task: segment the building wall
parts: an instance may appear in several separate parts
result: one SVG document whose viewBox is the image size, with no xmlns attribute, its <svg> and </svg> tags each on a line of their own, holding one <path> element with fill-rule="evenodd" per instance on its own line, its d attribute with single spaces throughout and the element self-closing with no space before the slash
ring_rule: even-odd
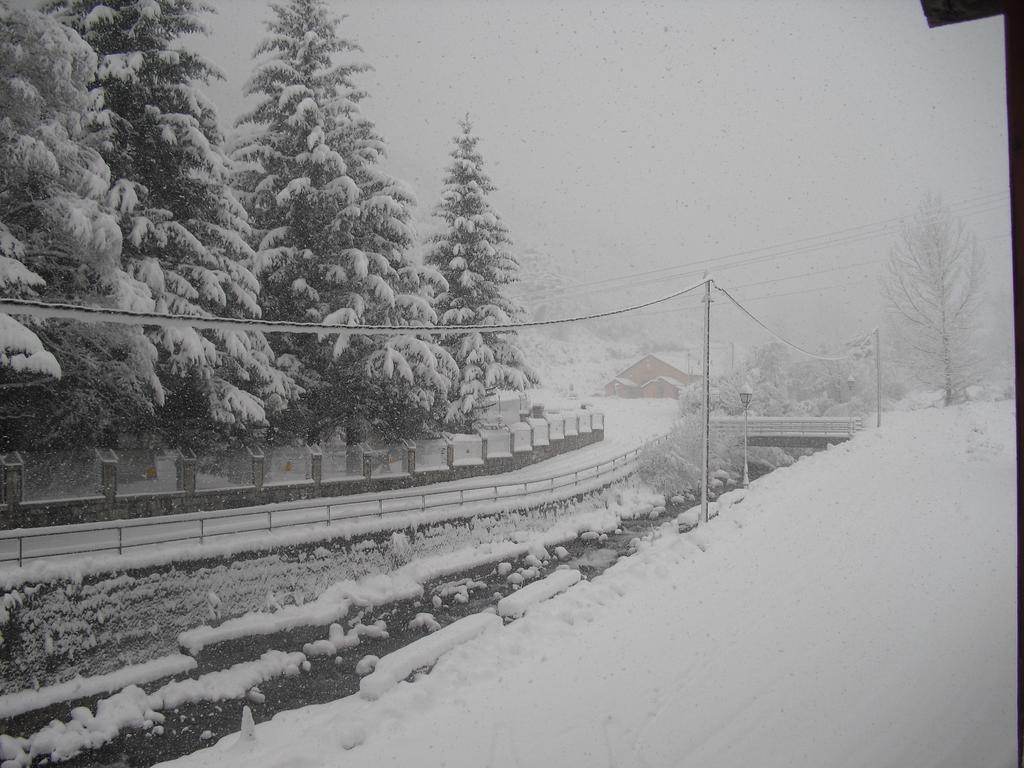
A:
<svg viewBox="0 0 1024 768">
<path fill-rule="evenodd" d="M 631 387 L 620 382 L 613 381 L 605 384 L 605 396 L 616 396 L 622 398 L 633 398 L 642 397 L 639 387 Z"/>
<path fill-rule="evenodd" d="M 643 398 L 670 398 L 677 399 L 679 394 L 679 389 L 670 383 L 663 381 L 651 381 L 641 389 Z"/>
</svg>

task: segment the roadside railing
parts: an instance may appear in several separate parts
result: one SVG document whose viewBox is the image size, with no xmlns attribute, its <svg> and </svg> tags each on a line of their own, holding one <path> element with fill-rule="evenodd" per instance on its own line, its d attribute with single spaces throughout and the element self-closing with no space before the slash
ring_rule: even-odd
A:
<svg viewBox="0 0 1024 768">
<path fill-rule="evenodd" d="M 787 435 L 800 436 L 851 436 L 863 428 L 862 418 L 858 416 L 849 417 L 747 417 L 747 431 L 749 436 Z M 719 431 L 742 432 L 744 425 L 744 417 L 713 417 L 710 421 L 711 429 Z"/>
<path fill-rule="evenodd" d="M 603 440 L 604 415 L 580 408 L 531 419 L 518 400 L 513 401 L 519 421 L 481 422 L 471 434 L 443 434 L 434 439 L 402 440 L 396 443 L 340 445 L 334 443 L 264 448 L 254 445 L 197 455 L 186 449 L 130 450 L 91 448 L 64 451 L 12 452 L 0 456 L 0 530 L 160 516 L 273 503 L 390 490 L 399 485 L 428 483 L 506 471 Z"/>
<path fill-rule="evenodd" d="M 447 507 L 455 510 L 473 503 L 519 500 L 576 486 L 586 481 L 618 474 L 618 480 L 635 471 L 641 453 L 647 446 L 662 442 L 663 436 L 608 460 L 573 470 L 527 480 L 495 482 L 496 477 L 460 481 L 458 487 L 384 492 L 373 495 L 285 502 L 258 508 L 238 508 L 178 514 L 156 517 L 73 524 L 36 529 L 0 531 L 0 564 L 23 564 L 32 559 L 107 553 L 122 553 L 142 547 L 188 542 L 204 543 L 210 539 L 223 536 L 275 531 L 302 526 L 331 526 L 339 522 L 430 510 Z"/>
</svg>

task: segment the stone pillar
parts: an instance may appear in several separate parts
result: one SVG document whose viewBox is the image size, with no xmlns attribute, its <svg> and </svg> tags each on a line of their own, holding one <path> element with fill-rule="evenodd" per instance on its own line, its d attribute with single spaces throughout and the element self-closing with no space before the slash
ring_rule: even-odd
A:
<svg viewBox="0 0 1024 768">
<path fill-rule="evenodd" d="M 322 481 L 322 468 L 323 456 L 320 447 L 314 444 L 309 447 L 311 464 L 311 477 L 315 487 L 317 494 L 319 494 Z"/>
<path fill-rule="evenodd" d="M 250 456 L 252 465 L 252 483 L 255 488 L 256 495 L 261 494 L 264 482 L 265 472 L 265 454 L 258 448 L 246 448 Z"/>
<path fill-rule="evenodd" d="M 410 475 L 416 473 L 416 449 L 415 444 L 411 442 L 406 442 L 406 464 L 407 462 L 406 470 Z"/>
<path fill-rule="evenodd" d="M 363 477 L 367 480 L 372 479 L 372 456 L 370 450 L 364 449 L 362 453 L 362 471 Z"/>
<path fill-rule="evenodd" d="M 100 478 L 101 494 L 105 500 L 105 506 L 104 513 L 101 519 L 114 519 L 117 515 L 115 509 L 117 489 L 117 465 L 118 459 L 116 453 L 110 449 L 96 449 L 100 464 Z"/>
<path fill-rule="evenodd" d="M 186 511 L 193 511 L 195 507 L 196 477 L 197 470 L 196 463 L 196 458 L 194 454 L 191 450 L 186 449 L 182 454 L 181 462 L 182 470 L 181 474 L 182 480 L 182 487 L 185 497 L 184 503 Z"/>
<path fill-rule="evenodd" d="M 5 527 L 17 527 L 21 525 L 19 507 L 23 499 L 24 483 L 24 463 L 18 451 L 3 456 L 0 466 L 2 473 L 4 510 L 7 518 Z"/>
<path fill-rule="evenodd" d="M 177 455 L 175 459 L 175 463 L 176 483 L 175 487 L 177 491 L 184 491 L 184 468 L 183 461 L 184 457 L 181 451 L 177 451 Z"/>
</svg>

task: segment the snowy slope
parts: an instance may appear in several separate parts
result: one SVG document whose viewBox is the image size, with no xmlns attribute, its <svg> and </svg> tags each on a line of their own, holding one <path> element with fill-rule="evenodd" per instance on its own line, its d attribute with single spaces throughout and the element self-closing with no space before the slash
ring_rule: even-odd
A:
<svg viewBox="0 0 1024 768">
<path fill-rule="evenodd" d="M 533 608 L 523 619 L 453 650 L 426 677 L 398 686 L 373 703 L 356 697 L 284 714 L 256 727 L 255 741 L 236 745 L 236 735 L 176 763 L 180 766 L 279 766 L 492 765 L 742 766 L 1011 765 L 1015 747 L 1013 675 L 1015 667 L 1014 449 L 1011 403 L 888 415 L 886 426 L 755 481 L 746 498 L 691 534 L 669 532 L 596 578 Z"/>
</svg>

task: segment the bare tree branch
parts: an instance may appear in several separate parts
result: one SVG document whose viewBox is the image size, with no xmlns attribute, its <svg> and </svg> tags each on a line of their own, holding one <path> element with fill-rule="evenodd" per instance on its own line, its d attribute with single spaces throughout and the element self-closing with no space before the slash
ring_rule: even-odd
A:
<svg viewBox="0 0 1024 768">
<path fill-rule="evenodd" d="M 914 359 L 906 361 L 921 382 L 943 388 L 947 405 L 961 396 L 965 388 L 976 380 L 976 362 L 973 337 L 981 301 L 983 266 L 976 239 L 936 196 L 928 196 L 921 204 L 915 217 L 901 226 L 899 239 L 890 252 L 883 283 L 883 294 L 890 314 L 906 348 Z"/>
</svg>

